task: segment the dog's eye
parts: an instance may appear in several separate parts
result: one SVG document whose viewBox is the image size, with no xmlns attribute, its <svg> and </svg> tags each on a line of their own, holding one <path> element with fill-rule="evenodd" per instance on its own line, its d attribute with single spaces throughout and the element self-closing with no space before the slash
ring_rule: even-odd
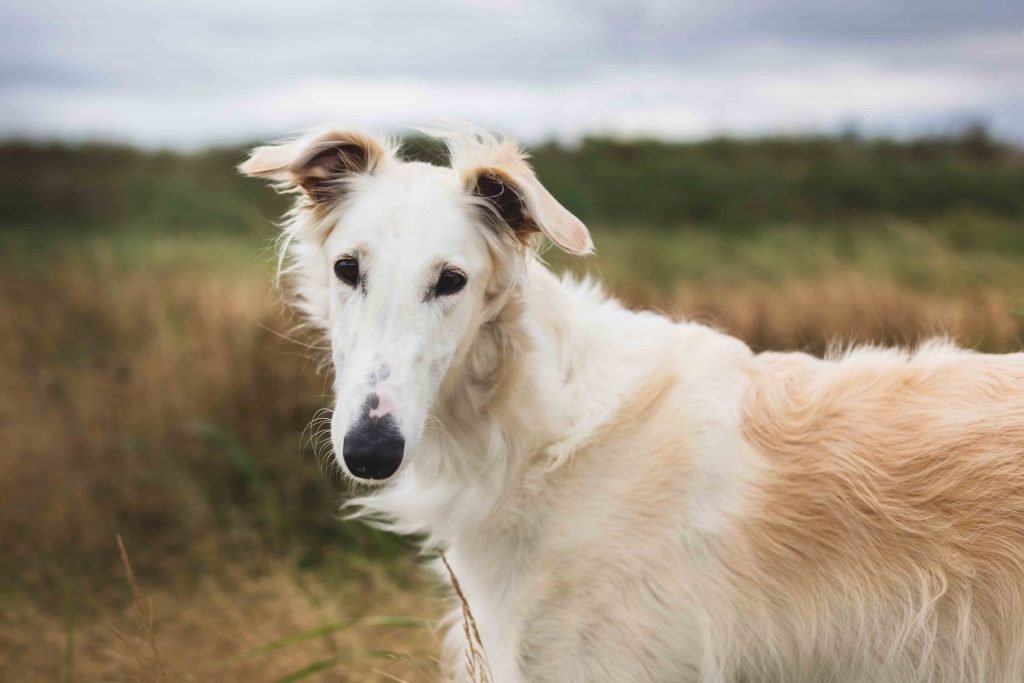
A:
<svg viewBox="0 0 1024 683">
<path fill-rule="evenodd" d="M 450 269 L 446 269 L 441 274 L 435 286 L 435 292 L 437 296 L 441 296 L 450 295 L 458 292 L 465 286 L 467 279 L 465 275 L 458 270 Z"/>
<path fill-rule="evenodd" d="M 345 257 L 337 260 L 334 264 L 334 273 L 338 279 L 353 287 L 357 284 L 359 277 L 359 268 L 358 261 L 353 258 Z"/>
</svg>

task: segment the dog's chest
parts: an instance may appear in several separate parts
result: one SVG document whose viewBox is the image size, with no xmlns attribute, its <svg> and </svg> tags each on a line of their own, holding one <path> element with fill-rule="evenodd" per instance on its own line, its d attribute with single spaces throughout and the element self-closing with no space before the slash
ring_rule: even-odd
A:
<svg viewBox="0 0 1024 683">
<path fill-rule="evenodd" d="M 469 624 L 468 637 L 471 641 L 478 631 L 483 647 L 483 652 L 494 683 L 518 683 L 523 680 L 519 663 L 520 637 L 524 622 L 524 616 L 534 608 L 534 601 L 528 589 L 534 574 L 524 569 L 528 561 L 509 553 L 496 557 L 478 548 L 473 556 L 460 549 L 452 549 L 455 558 L 472 557 L 470 562 L 452 561 L 464 597 L 468 605 L 473 623 Z M 462 605 L 457 605 L 458 618 L 452 624 L 448 642 L 451 647 L 460 652 L 465 651 L 469 645 Z M 461 666 L 456 672 L 462 676 Z"/>
<path fill-rule="evenodd" d="M 609 477 L 589 487 L 578 497 L 564 490 L 560 495 L 567 505 L 559 507 L 557 517 L 535 543 L 510 552 L 511 545 L 496 542 L 488 550 L 478 547 L 472 554 L 461 548 L 458 556 L 473 558 L 456 569 L 480 631 L 495 683 L 516 683 L 520 681 L 601 681 L 650 680 L 652 669 L 669 676 L 652 680 L 687 680 L 699 660 L 696 614 L 700 614 L 693 601 L 680 531 L 684 504 L 679 494 L 649 497 L 658 509 L 644 508 L 644 514 L 611 501 L 622 500 L 618 482 Z M 642 671 L 633 665 L 642 661 Z M 461 620 L 453 628 L 462 630 Z"/>
</svg>

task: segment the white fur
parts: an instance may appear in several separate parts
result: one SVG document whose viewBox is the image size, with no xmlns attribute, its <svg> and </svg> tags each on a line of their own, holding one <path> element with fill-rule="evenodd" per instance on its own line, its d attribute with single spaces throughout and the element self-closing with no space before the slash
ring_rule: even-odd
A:
<svg viewBox="0 0 1024 683">
<path fill-rule="evenodd" d="M 452 169 L 401 161 L 384 145 L 385 161 L 347 181 L 345 199 L 323 211 L 301 203 L 285 226 L 302 309 L 332 342 L 337 399 L 332 434 L 337 449 L 367 391 L 366 377 L 384 363 L 391 369 L 389 406 L 397 416 L 407 443 L 404 465 L 388 482 L 349 503 L 350 511 L 390 530 L 421 537 L 425 548 L 445 550 L 477 620 L 494 682 L 755 681 L 859 681 L 964 680 L 964 672 L 987 672 L 988 680 L 1021 680 L 1024 647 L 946 647 L 940 632 L 923 645 L 922 634 L 951 626 L 928 620 L 942 589 L 926 584 L 903 604 L 869 582 L 822 594 L 810 564 L 807 595 L 771 593 L 772 566 L 759 565 L 759 544 L 774 540 L 743 536 L 743 524 L 760 514 L 754 503 L 774 464 L 744 436 L 744 400 L 766 366 L 743 343 L 703 326 L 625 310 L 591 283 L 553 277 L 526 243 L 495 231 L 478 210 L 485 202 L 469 193 L 474 172 L 497 168 L 517 184 L 542 233 L 579 252 L 590 250 L 585 229 L 541 188 L 511 144 L 475 130 L 445 133 L 453 154 Z M 470 278 L 465 290 L 442 304 L 420 297 L 441 262 L 457 264 Z M 359 248 L 369 279 L 366 296 L 339 283 L 330 272 L 334 259 Z M 447 645 L 455 679 L 464 680 L 461 612 L 454 612 Z M 905 362 L 867 352 L 847 359 L 851 366 Z M 925 364 L 963 357 L 962 352 L 937 347 L 923 356 Z M 1015 653 L 1016 661 L 984 662 L 995 651 Z M 302 140 L 290 143 L 285 158 L 303 154 Z M 955 628 L 971 629 L 971 615 Z"/>
</svg>

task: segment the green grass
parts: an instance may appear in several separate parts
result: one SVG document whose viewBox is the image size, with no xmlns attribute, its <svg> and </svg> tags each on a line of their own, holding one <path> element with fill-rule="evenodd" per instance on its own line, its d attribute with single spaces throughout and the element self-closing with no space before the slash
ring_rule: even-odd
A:
<svg viewBox="0 0 1024 683">
<path fill-rule="evenodd" d="M 993 140 L 981 129 L 974 128 L 956 137 L 903 141 L 818 137 L 785 137 L 743 140 L 724 138 L 686 143 L 589 139 L 572 149 L 552 143 L 533 149 L 533 162 L 542 180 L 565 205 L 586 221 L 668 228 L 691 224 L 737 234 L 768 223 L 823 224 L 859 224 L 871 219 L 899 217 L 919 222 L 962 212 L 1015 219 L 1024 214 L 1024 156 L 1021 151 Z"/>
</svg>

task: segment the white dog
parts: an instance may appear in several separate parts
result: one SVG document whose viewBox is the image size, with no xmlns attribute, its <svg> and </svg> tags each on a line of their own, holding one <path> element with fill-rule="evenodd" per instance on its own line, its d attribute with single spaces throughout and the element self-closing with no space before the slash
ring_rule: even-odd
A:
<svg viewBox="0 0 1024 683">
<path fill-rule="evenodd" d="M 543 188 L 514 143 L 477 130 L 441 132 L 450 149 L 450 167 L 403 161 L 389 141 L 351 132 L 326 131 L 254 151 L 240 169 L 298 191 L 298 202 L 283 226 L 299 307 L 330 338 L 337 396 L 330 433 L 340 463 L 351 477 L 380 486 L 354 503 L 376 522 L 445 550 L 474 613 L 493 682 L 774 681 L 1024 681 L 1024 354 L 990 356 L 932 343 L 915 352 L 861 349 L 827 361 L 800 354 L 754 354 L 742 342 L 704 326 L 626 310 L 592 286 L 554 277 L 534 255 L 542 238 L 575 255 L 593 250 L 588 230 Z M 458 624 L 448 638 L 454 656 L 466 647 Z M 456 679 L 470 677 L 455 660 Z"/>
</svg>

